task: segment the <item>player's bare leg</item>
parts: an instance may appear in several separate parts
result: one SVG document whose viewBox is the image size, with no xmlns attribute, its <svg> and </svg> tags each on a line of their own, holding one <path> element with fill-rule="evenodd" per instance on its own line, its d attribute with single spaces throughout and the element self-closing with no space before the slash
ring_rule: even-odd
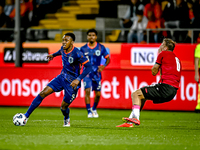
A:
<svg viewBox="0 0 200 150">
<path fill-rule="evenodd" d="M 64 117 L 64 125 L 62 126 L 66 127 L 70 127 L 70 121 L 69 112 L 70 114 L 69 104 L 67 103 L 63 100 L 61 104 L 61 112 L 63 113 Z"/>
<path fill-rule="evenodd" d="M 95 96 L 94 101 L 95 103 L 99 103 L 101 94 L 101 91 L 95 91 Z"/>
<path fill-rule="evenodd" d="M 85 90 L 85 98 L 86 108 L 88 112 L 88 118 L 92 118 L 93 117 L 92 114 L 90 106 L 90 90 L 92 89 L 88 88 L 86 89 Z"/>
<path fill-rule="evenodd" d="M 145 103 L 145 101 L 146 101 L 142 92 L 139 88 L 138 90 L 137 90 L 131 94 L 132 102 L 133 106 L 132 107 L 132 111 L 129 117 L 130 118 L 122 118 L 126 121 L 134 123 L 135 125 L 139 125 L 140 123 L 139 119 L 140 115 L 140 109 L 141 111 Z"/>
<path fill-rule="evenodd" d="M 30 106 L 25 114 L 25 115 L 28 119 L 29 117 L 34 110 L 39 106 L 44 98 L 54 92 L 52 88 L 48 86 L 47 86 L 38 94 L 37 98 L 36 96 L 35 98 L 32 102 Z"/>
<path fill-rule="evenodd" d="M 141 102 L 142 104 L 141 100 L 143 99 L 144 100 L 145 99 L 143 94 L 141 90 L 139 89 L 137 90 L 131 94 L 132 101 L 133 105 L 137 105 L 141 106 Z"/>
<path fill-rule="evenodd" d="M 101 91 L 95 91 L 94 105 L 93 106 L 91 112 L 92 110 L 93 116 L 94 118 L 98 118 L 99 116 L 96 109 L 98 104 L 100 100 L 101 95 Z"/>
<path fill-rule="evenodd" d="M 133 106 L 132 107 L 132 111 L 129 117 L 130 118 L 123 117 L 122 120 L 126 122 L 125 123 L 121 125 L 116 126 L 118 127 L 133 127 L 132 123 L 133 124 L 134 123 L 136 125 L 140 125 L 139 117 L 140 115 L 140 109 L 141 111 L 145 103 L 145 101 L 146 101 L 142 92 L 139 88 L 138 90 L 137 90 L 131 94 L 132 102 Z"/>
<path fill-rule="evenodd" d="M 195 112 L 200 113 L 200 83 L 198 83 L 198 93 L 197 100 L 197 104 L 195 108 Z"/>
<path fill-rule="evenodd" d="M 38 94 L 43 98 L 44 98 L 54 92 L 52 88 L 48 86 L 47 86 Z"/>
</svg>

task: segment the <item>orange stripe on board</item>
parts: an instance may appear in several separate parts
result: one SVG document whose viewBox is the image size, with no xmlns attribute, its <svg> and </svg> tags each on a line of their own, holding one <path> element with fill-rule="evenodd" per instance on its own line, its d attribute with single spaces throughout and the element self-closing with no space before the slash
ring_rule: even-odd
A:
<svg viewBox="0 0 200 150">
<path fill-rule="evenodd" d="M 58 51 L 61 48 L 62 44 L 62 43 L 23 43 L 23 47 L 26 48 L 47 48 L 49 49 L 49 53 L 53 53 Z M 121 52 L 121 43 L 101 43 L 107 48 L 109 48 L 111 54 L 120 54 Z M 0 43 L 0 53 L 3 53 L 5 47 L 9 47 L 13 48 L 15 47 L 15 43 Z M 84 43 L 74 43 L 74 46 L 77 47 L 81 47 L 86 44 Z"/>
</svg>

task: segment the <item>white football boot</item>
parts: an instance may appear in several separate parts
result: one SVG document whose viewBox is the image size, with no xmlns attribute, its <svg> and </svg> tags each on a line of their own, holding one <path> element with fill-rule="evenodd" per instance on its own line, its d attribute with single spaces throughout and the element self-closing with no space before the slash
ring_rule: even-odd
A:
<svg viewBox="0 0 200 150">
<path fill-rule="evenodd" d="M 88 114 L 88 118 L 93 118 L 93 113 L 91 112 L 89 113 Z"/>
<path fill-rule="evenodd" d="M 98 118 L 99 116 L 97 112 L 97 110 L 92 110 L 92 107 L 91 109 L 91 113 L 92 111 L 93 118 Z"/>
<path fill-rule="evenodd" d="M 70 117 L 69 119 L 65 119 L 64 122 L 63 128 L 64 127 L 70 127 Z"/>
</svg>

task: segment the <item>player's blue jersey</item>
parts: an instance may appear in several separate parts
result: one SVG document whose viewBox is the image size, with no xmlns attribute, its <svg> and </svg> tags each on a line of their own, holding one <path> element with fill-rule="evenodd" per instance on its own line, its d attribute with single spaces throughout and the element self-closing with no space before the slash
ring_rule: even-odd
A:
<svg viewBox="0 0 200 150">
<path fill-rule="evenodd" d="M 81 47 L 80 51 L 83 52 L 83 53 L 89 60 L 92 65 L 92 70 L 90 74 L 89 75 L 91 78 L 92 74 L 97 75 L 98 78 L 101 78 L 101 73 L 99 73 L 97 72 L 98 68 L 99 65 L 100 67 L 102 56 L 105 58 L 109 57 L 109 55 L 105 47 L 101 44 L 96 42 L 96 46 L 92 47 L 89 46 L 89 43 L 88 43 Z"/>
<path fill-rule="evenodd" d="M 89 62 L 89 61 L 79 49 L 75 47 L 73 47 L 71 51 L 67 53 L 64 50 L 62 46 L 61 49 L 57 52 L 53 54 L 54 56 L 61 55 L 62 55 L 62 64 L 63 68 L 61 72 L 62 76 L 63 75 L 65 79 L 71 83 L 74 80 L 80 75 L 80 71 L 81 67 L 80 64 L 84 65 L 85 63 Z"/>
</svg>

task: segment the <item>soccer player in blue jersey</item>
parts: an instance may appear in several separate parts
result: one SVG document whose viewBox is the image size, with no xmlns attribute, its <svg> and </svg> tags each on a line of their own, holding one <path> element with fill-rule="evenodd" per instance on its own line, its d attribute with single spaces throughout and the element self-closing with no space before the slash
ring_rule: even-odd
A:
<svg viewBox="0 0 200 150">
<path fill-rule="evenodd" d="M 96 41 L 97 39 L 97 31 L 94 29 L 89 29 L 87 32 L 87 37 L 88 43 L 81 47 L 81 49 L 80 49 L 89 60 L 92 65 L 92 71 L 83 79 L 84 83 L 85 93 L 85 98 L 86 108 L 88 112 L 88 118 L 93 118 L 91 117 L 98 118 L 99 116 L 96 110 L 98 104 L 100 99 L 101 93 L 101 73 L 104 69 L 109 63 L 110 62 L 110 58 L 108 52 L 107 52 L 105 47 L 101 44 Z M 90 93 L 91 89 L 96 92 L 95 93 L 94 103 L 92 109 L 90 106 Z M 101 63 L 102 55 L 106 60 L 106 61 L 104 65 L 101 65 Z M 87 68 L 83 68 L 83 70 L 85 69 Z"/>
<path fill-rule="evenodd" d="M 54 92 L 58 92 L 64 89 L 64 97 L 61 106 L 61 110 L 64 116 L 64 125 L 62 126 L 69 127 L 70 125 L 70 121 L 69 112 L 70 114 L 69 106 L 76 97 L 78 89 L 80 88 L 81 79 L 82 79 L 92 70 L 91 65 L 89 61 L 79 49 L 73 46 L 73 44 L 75 40 L 75 35 L 72 33 L 66 33 L 63 37 L 62 41 L 62 45 L 61 49 L 54 53 L 47 56 L 48 59 L 51 60 L 55 57 L 61 55 L 63 68 L 60 74 L 47 84 L 47 85 L 38 95 L 32 102 L 25 115 L 28 121 L 28 119 L 31 114 L 40 104 L 45 97 L 53 93 Z M 80 73 L 80 65 L 84 65 L 84 70 L 81 75 Z"/>
</svg>

